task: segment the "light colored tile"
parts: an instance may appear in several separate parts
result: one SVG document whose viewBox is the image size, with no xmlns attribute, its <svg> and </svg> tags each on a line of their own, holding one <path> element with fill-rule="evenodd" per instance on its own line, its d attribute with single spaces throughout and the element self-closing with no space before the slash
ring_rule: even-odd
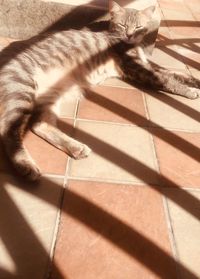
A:
<svg viewBox="0 0 200 279">
<path fill-rule="evenodd" d="M 93 182 L 70 181 L 68 187 L 63 204 L 63 210 L 57 244 L 55 252 L 54 262 L 59 268 L 63 274 L 63 278 L 86 279 L 106 279 L 111 278 L 120 279 L 124 278 L 129 279 L 151 279 L 165 278 L 176 279 L 176 273 L 170 246 L 161 195 L 157 191 L 147 187 L 138 187 L 134 185 L 112 184 Z M 56 279 L 60 278 L 54 270 L 52 279 Z"/>
<path fill-rule="evenodd" d="M 200 278 L 200 266 L 199 262 L 200 248 L 200 221 L 193 217 L 191 213 L 185 210 L 175 203 L 175 202 L 168 200 L 169 211 L 175 240 L 177 250 L 180 261 L 183 265 L 192 271 L 196 276 L 196 278 Z M 185 191 L 195 199 L 195 203 L 193 200 L 191 204 L 191 202 L 182 191 L 175 190 L 168 190 L 168 194 L 170 192 L 170 196 L 174 198 L 184 205 L 187 205 L 188 208 L 192 207 L 196 214 L 200 219 L 200 191 Z M 183 270 L 180 270 L 182 279 L 186 279 L 193 278 L 186 275 Z"/>
<path fill-rule="evenodd" d="M 146 95 L 147 107 L 149 112 L 150 118 L 154 123 L 153 125 L 156 126 L 157 125 L 173 129 L 181 129 L 191 131 L 200 131 L 200 126 L 199 122 L 200 118 L 198 120 L 198 115 L 200 111 L 200 99 L 190 100 L 186 98 L 180 96 L 172 95 L 174 94 L 154 93 L 156 94 Z"/>
<path fill-rule="evenodd" d="M 164 47 L 160 46 L 159 48 L 155 48 L 151 57 L 150 58 L 151 61 L 159 65 L 167 68 L 171 68 L 183 70 L 185 69 L 185 64 L 183 63 L 181 58 L 178 53 L 176 46 L 170 45 L 166 47 Z"/>
<path fill-rule="evenodd" d="M 0 237 L 0 256 L 1 260 L 0 267 L 6 271 L 10 276 L 5 277 L 0 273 L 1 278 L 40 279 L 44 278 L 44 275 L 47 270 L 48 259 L 52 244 L 61 194 L 63 181 L 60 179 L 42 179 L 39 185 L 28 185 L 27 183 L 17 182 L 16 179 L 0 174 L 1 187 L 0 188 L 0 228 L 1 232 Z"/>
<path fill-rule="evenodd" d="M 140 182 L 153 183 L 157 182 L 156 165 L 154 151 L 150 136 L 146 130 L 145 132 L 142 128 L 125 125 L 116 125 L 93 122 L 79 121 L 77 124 L 76 138 L 89 145 L 93 151 L 88 158 L 78 161 L 71 160 L 70 163 L 71 163 L 69 175 L 74 177 L 78 177 L 103 180 Z"/>
</svg>

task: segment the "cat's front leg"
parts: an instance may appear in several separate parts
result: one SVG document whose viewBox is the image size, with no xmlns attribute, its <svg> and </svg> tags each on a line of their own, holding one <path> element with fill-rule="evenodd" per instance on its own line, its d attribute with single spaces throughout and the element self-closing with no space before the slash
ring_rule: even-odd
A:
<svg viewBox="0 0 200 279">
<path fill-rule="evenodd" d="M 57 128 L 50 125 L 50 124 L 43 122 L 41 122 L 36 124 L 32 127 L 32 131 L 40 137 L 42 138 L 57 148 L 61 150 L 69 155 L 75 159 L 81 159 L 87 157 L 91 151 L 91 149 L 86 145 L 70 137 L 62 132 Z"/>
<path fill-rule="evenodd" d="M 91 149 L 86 145 L 78 141 L 67 135 L 61 131 L 56 127 L 55 126 L 56 120 L 56 116 L 50 111 L 46 111 L 43 115 L 44 117 L 41 116 L 38 120 L 33 123 L 31 129 L 34 133 L 48 142 L 57 148 L 61 150 L 69 155 L 75 159 L 81 159 L 87 157 L 91 151 Z"/>
<path fill-rule="evenodd" d="M 132 84 L 137 83 L 145 87 L 155 89 L 160 92 L 163 92 L 180 95 L 190 99 L 197 99 L 200 95 L 200 81 L 194 79 L 189 76 L 184 76 L 183 74 L 171 71 L 153 64 L 148 63 L 144 65 L 138 63 L 130 58 L 130 56 L 126 56 L 122 64 L 122 70 L 124 75 L 124 79 L 128 81 Z"/>
<path fill-rule="evenodd" d="M 161 90 L 174 94 L 180 95 L 187 98 L 191 99 L 195 99 L 199 97 L 200 95 L 200 81 L 191 77 L 191 76 L 185 74 L 180 72 L 176 72 L 159 67 L 157 68 L 151 68 L 154 72 L 155 78 L 155 82 L 156 82 L 161 85 Z"/>
</svg>

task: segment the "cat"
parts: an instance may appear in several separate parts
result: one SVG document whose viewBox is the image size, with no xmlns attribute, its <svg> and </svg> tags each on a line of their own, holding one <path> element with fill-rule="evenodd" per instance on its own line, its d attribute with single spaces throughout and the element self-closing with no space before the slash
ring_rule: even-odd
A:
<svg viewBox="0 0 200 279">
<path fill-rule="evenodd" d="M 191 99 L 197 98 L 199 93 L 197 81 L 183 75 L 170 72 L 149 62 L 141 46 L 141 42 L 148 31 L 148 23 L 154 11 L 154 7 L 150 7 L 140 11 L 125 9 L 115 2 L 110 0 L 109 10 L 111 15 L 109 32 L 94 32 L 87 30 L 70 30 L 44 34 L 39 35 L 19 44 L 19 52 L 16 52 L 16 44 L 5 49 L 0 72 L 0 136 L 8 157 L 19 174 L 30 180 L 37 180 L 41 174 L 39 169 L 28 153 L 23 144 L 23 137 L 28 126 L 31 121 L 31 130 L 36 134 L 75 159 L 79 159 L 89 156 L 90 148 L 65 134 L 56 128 L 56 115 L 58 115 L 58 106 L 63 95 L 75 89 L 83 91 L 92 86 L 101 83 L 109 77 L 115 77 L 133 82 L 138 82 L 144 85 L 151 86 L 159 90 L 181 95 Z M 41 87 L 41 81 L 45 76 L 46 86 Z"/>
</svg>

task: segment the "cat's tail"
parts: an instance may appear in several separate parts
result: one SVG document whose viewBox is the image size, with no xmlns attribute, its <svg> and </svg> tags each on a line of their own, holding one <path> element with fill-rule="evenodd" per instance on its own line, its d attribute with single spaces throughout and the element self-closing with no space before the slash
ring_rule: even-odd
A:
<svg viewBox="0 0 200 279">
<path fill-rule="evenodd" d="M 40 172 L 38 168 L 23 145 L 23 137 L 25 133 L 27 126 L 29 120 L 31 116 L 34 109 L 35 103 L 35 97 L 34 84 L 25 85 L 23 84 L 12 82 L 11 84 L 12 88 L 7 88 L 6 91 L 1 88 L 0 97 L 0 134 L 1 138 L 5 151 L 14 167 L 20 175 L 24 176 L 28 179 L 33 181 L 38 179 L 40 175 Z"/>
</svg>

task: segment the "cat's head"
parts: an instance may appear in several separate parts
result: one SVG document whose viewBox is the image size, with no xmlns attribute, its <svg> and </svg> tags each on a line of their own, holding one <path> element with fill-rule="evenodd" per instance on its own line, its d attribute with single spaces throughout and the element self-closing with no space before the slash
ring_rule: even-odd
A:
<svg viewBox="0 0 200 279">
<path fill-rule="evenodd" d="M 155 6 L 151 6 L 143 10 L 127 9 L 126 9 L 122 7 L 114 1 L 110 0 L 109 3 L 109 9 L 111 18 L 110 21 L 110 32 L 111 32 L 115 35 L 120 38 L 125 42 L 129 44 L 138 44 L 141 42 L 148 30 L 148 24 L 151 19 L 155 9 Z"/>
</svg>

